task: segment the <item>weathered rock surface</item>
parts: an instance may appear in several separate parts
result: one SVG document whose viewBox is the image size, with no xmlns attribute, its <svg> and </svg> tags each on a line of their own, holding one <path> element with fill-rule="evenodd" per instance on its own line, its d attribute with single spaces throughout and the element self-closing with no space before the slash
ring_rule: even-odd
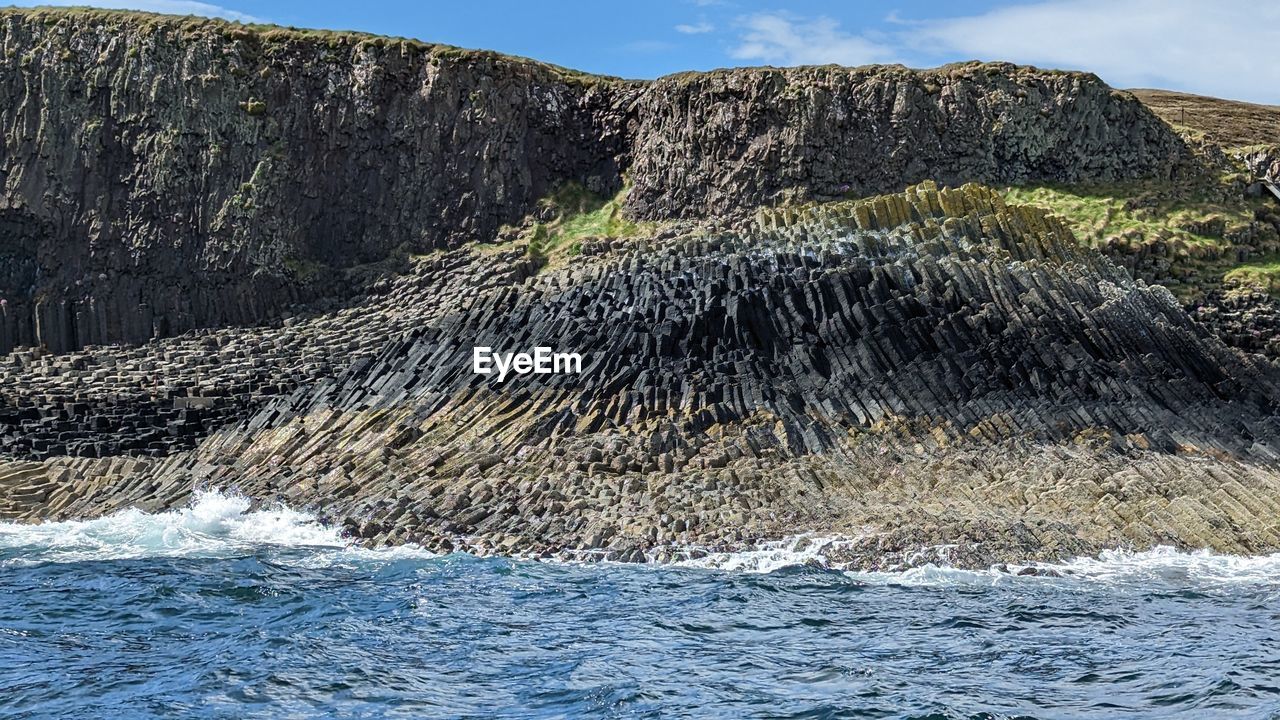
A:
<svg viewBox="0 0 1280 720">
<path fill-rule="evenodd" d="M 1193 304 L 1189 311 L 1194 319 L 1208 328 L 1225 343 L 1248 353 L 1256 353 L 1280 362 L 1280 300 L 1261 290 L 1245 287 L 1215 292 Z"/>
<path fill-rule="evenodd" d="M 252 324 L 278 317 L 291 305 L 327 297 L 343 300 L 365 292 L 355 268 L 421 251 L 492 239 L 502 225 L 520 219 L 557 184 L 573 181 L 606 195 L 620 187 L 624 170 L 634 184 L 626 208 L 638 218 L 696 217 L 787 200 L 896 191 L 917 180 L 1002 182 L 1167 177 L 1190 161 L 1179 137 L 1130 96 L 1113 91 L 1092 75 L 972 63 L 919 72 L 899 67 L 766 69 L 679 75 L 646 84 L 593 77 L 518 59 L 372 36 L 241 27 L 219 21 L 100 11 L 0 10 L 0 354 L 20 346 L 44 346 L 55 352 L 176 335 L 194 328 Z"/>
<path fill-rule="evenodd" d="M 620 559 L 664 557 L 682 545 L 733 546 L 801 531 L 837 532 L 858 538 L 844 550 L 859 565 L 901 564 L 923 546 L 959 543 L 952 560 L 965 565 L 1072 555 L 1109 546 L 1164 543 L 1250 553 L 1280 549 L 1277 372 L 1270 364 L 1233 353 L 1187 316 L 1167 291 L 1135 282 L 1038 210 L 1006 207 L 994 192 L 975 186 L 941 191 L 925 186 L 873 200 L 759 214 L 709 231 L 587 246 L 578 262 L 539 274 L 509 271 L 488 287 L 468 283 L 416 318 L 418 324 L 338 374 L 266 400 L 240 424 L 216 431 L 190 450 L 153 458 L 53 459 L 0 466 L 0 513 L 26 519 L 97 514 L 128 506 L 167 508 L 204 483 L 319 510 L 370 541 L 529 554 L 597 554 Z M 540 343 L 585 354 L 585 373 L 496 380 L 471 373 L 471 346 L 520 351 Z M 509 266 L 514 258 L 460 250 L 450 278 Z M 359 314 L 313 321 L 358 330 Z M 423 264 L 420 283 L 444 282 L 444 275 Z"/>
<path fill-rule="evenodd" d="M 809 199 L 826 200 L 895 191 L 928 178 L 946 184 L 1105 181 L 1139 177 L 1164 178 L 1191 171 L 1194 161 L 1183 140 L 1131 95 L 1113 90 L 1092 74 L 1047 71 L 1004 64 L 964 63 L 919 71 L 896 66 L 745 69 L 676 75 L 657 80 L 638 99 L 629 208 L 640 217 L 703 216 L 739 207 Z"/>
<path fill-rule="evenodd" d="M 93 11 L 0 11 L 0 236 L 0 353 L 22 345 L 44 345 L 56 353 L 111 342 L 140 342 L 206 326 L 252 323 L 277 316 L 291 304 L 325 295 L 343 297 L 358 293 L 341 269 L 494 235 L 502 223 L 515 221 L 555 185 L 571 180 L 607 193 L 621 185 L 618 157 L 625 152 L 621 109 L 630 85 L 499 56 L 381 38 L 250 30 L 218 21 Z"/>
<path fill-rule="evenodd" d="M 1229 350 L 1160 288 L 1147 286 L 1075 240 L 1060 222 L 975 185 L 940 191 L 931 183 L 895 192 L 914 180 L 1013 182 L 1164 178 L 1199 170 L 1183 142 L 1134 100 L 1087 75 L 973 63 L 920 72 L 897 67 L 766 69 L 680 75 L 645 84 L 586 76 L 531 62 L 387 38 L 241 27 L 214 21 L 92 11 L 0 10 L 0 518 L 30 521 L 176 506 L 204 484 L 316 510 L 367 541 L 523 554 L 663 558 L 690 546 L 732 546 L 809 530 L 853 538 L 843 549 L 859 565 L 909 564 L 923 546 L 949 545 L 959 565 L 1060 557 L 1121 545 L 1173 544 L 1248 553 L 1280 550 L 1280 370 L 1263 358 Z M 646 239 L 583 242 L 581 255 L 545 268 L 519 246 L 486 246 L 555 186 L 573 181 L 602 194 L 620 188 L 628 173 L 627 213 L 667 223 Z M 586 356 L 583 374 L 488 378 L 471 373 L 472 346 L 518 352 L 541 345 Z M 1205 322 L 1229 336 L 1250 306 L 1206 308 Z M 872 199 L 750 212 L 746 208 L 888 191 Z M 1271 349 L 1267 337 L 1239 337 L 1238 347 Z"/>
</svg>

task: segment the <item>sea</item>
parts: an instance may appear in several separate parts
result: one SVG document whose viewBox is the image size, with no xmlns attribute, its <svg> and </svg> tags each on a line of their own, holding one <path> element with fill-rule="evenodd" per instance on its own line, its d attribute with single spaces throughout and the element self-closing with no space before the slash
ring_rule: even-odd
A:
<svg viewBox="0 0 1280 720">
<path fill-rule="evenodd" d="M 257 511 L 242 497 L 205 491 L 187 508 L 153 515 L 131 510 L 93 521 L 0 526 L 0 718 L 1280 718 L 1280 556 L 1240 557 L 1154 548 L 1037 567 L 1039 574 L 962 570 L 930 565 L 895 573 L 852 572 L 829 566 L 822 554 L 828 538 L 793 537 L 752 552 L 715 554 L 665 565 L 538 561 L 427 552 L 413 547 L 373 550 L 357 547 L 307 514 L 283 508 Z"/>
</svg>

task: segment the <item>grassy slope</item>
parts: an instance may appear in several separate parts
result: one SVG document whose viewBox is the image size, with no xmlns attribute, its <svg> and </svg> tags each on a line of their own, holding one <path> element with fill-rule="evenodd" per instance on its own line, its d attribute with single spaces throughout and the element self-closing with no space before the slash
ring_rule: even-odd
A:
<svg viewBox="0 0 1280 720">
<path fill-rule="evenodd" d="M 1218 287 L 1253 286 L 1280 295 L 1280 206 L 1270 197 L 1248 198 L 1243 193 L 1247 175 L 1225 175 L 1218 184 L 1190 182 L 1181 186 L 1143 182 L 1086 186 L 1032 186 L 1006 189 L 1008 201 L 1042 206 L 1070 221 L 1079 238 L 1130 267 L 1138 275 L 1166 285 L 1186 301 Z M 1230 148 L 1280 143 L 1280 107 L 1251 104 L 1160 90 L 1132 90 L 1134 94 L 1162 119 L 1188 135 Z"/>
<path fill-rule="evenodd" d="M 1280 210 L 1271 199 L 1247 197 L 1229 187 L 1169 187 L 1147 182 L 1091 186 L 1039 186 L 1007 188 L 1004 193 L 1007 201 L 1044 207 L 1069 221 L 1078 238 L 1129 267 L 1136 276 L 1166 285 L 1183 300 L 1193 300 L 1212 288 L 1244 284 L 1258 286 L 1273 292 L 1280 289 L 1276 279 L 1280 234 L 1267 218 Z"/>
<path fill-rule="evenodd" d="M 1162 119 L 1177 128 L 1189 129 L 1226 148 L 1265 144 L 1280 144 L 1280 106 L 1262 105 L 1162 90 L 1137 89 L 1129 90 Z"/>
</svg>

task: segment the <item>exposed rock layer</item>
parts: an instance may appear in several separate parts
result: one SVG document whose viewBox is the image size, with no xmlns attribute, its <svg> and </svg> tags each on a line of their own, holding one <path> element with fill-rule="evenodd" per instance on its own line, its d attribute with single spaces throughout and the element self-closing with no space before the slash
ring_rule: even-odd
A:
<svg viewBox="0 0 1280 720">
<path fill-rule="evenodd" d="M 1114 92 L 1092 75 L 973 63 L 920 72 L 898 67 L 749 70 L 679 75 L 646 84 L 586 76 L 527 61 L 385 38 L 242 27 L 217 21 L 97 11 L 5 10 L 0 17 L 0 354 L 25 344 L 62 352 L 96 344 L 143 341 L 201 327 L 256 323 L 320 296 L 346 298 L 364 291 L 356 267 L 413 252 L 490 239 L 559 183 L 576 182 L 606 195 L 620 187 L 625 169 L 634 185 L 626 208 L 639 218 L 693 217 L 784 200 L 894 191 L 919 180 L 999 182 L 1167 177 L 1191 161 L 1178 137 L 1127 94 Z"/>
<path fill-rule="evenodd" d="M 0 511 L 24 519 L 92 515 L 127 506 L 168 507 L 206 483 L 319 510 L 373 542 L 404 542 L 516 553 L 598 553 L 632 561 L 690 543 L 735 545 L 797 531 L 839 532 L 860 538 L 846 550 L 861 564 L 899 563 L 923 545 L 961 543 L 953 560 L 963 564 L 1071 555 L 1110 546 L 1159 542 L 1240 552 L 1280 549 L 1277 378 L 1274 367 L 1233 353 L 1186 316 L 1165 289 L 1138 284 L 1091 250 L 1079 248 L 1061 224 L 1037 210 L 1006 207 L 990 189 L 937 191 L 928 186 L 870 201 L 771 213 L 705 233 L 587 246 L 578 262 L 531 277 L 512 257 L 463 250 L 438 265 L 420 264 L 418 287 L 441 302 L 391 303 L 378 312 L 414 320 L 415 328 L 338 374 L 269 400 L 237 426 L 217 431 L 193 449 L 158 458 L 52 459 L 0 468 Z M 528 376 L 500 383 L 471 373 L 471 345 L 482 342 L 507 351 L 537 343 L 584 352 L 588 361 L 583 375 Z M 303 323 L 358 334 L 359 315 L 330 314 Z M 449 287 L 447 278 L 470 278 L 489 271 L 496 281 Z"/>
<path fill-rule="evenodd" d="M 1132 96 L 1112 90 L 1092 74 L 1047 71 L 1004 64 L 967 63 L 917 71 L 896 66 L 747 69 L 677 75 L 657 80 L 638 99 L 631 174 L 636 184 L 627 201 L 634 213 L 646 218 L 706 216 L 738 207 L 799 200 L 859 197 L 898 190 L 927 178 L 944 184 L 1107 181 L 1139 177 L 1164 179 L 1193 170 L 1190 152 L 1172 130 Z"/>
<path fill-rule="evenodd" d="M 618 189 L 624 126 L 621 109 L 631 85 L 573 74 L 530 62 L 405 42 L 248 30 L 221 22 L 129 14 L 3 11 L 0 15 L 0 186 L 0 299 L 0 353 L 19 345 L 43 345 L 56 352 L 112 342 L 138 342 L 210 325 L 254 323 L 318 295 L 352 294 L 342 269 L 402 254 L 492 236 L 560 182 L 575 181 L 602 193 Z"/>
</svg>

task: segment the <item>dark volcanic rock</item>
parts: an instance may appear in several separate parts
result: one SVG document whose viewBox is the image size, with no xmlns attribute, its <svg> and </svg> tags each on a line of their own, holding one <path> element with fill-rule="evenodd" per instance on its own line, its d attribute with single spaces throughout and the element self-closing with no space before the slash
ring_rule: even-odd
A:
<svg viewBox="0 0 1280 720">
<path fill-rule="evenodd" d="M 923 546 L 953 544 L 959 564 L 1058 558 L 1108 547 L 1165 543 L 1243 553 L 1280 550 L 1277 366 L 1224 346 L 1159 287 L 1148 287 L 1076 241 L 1057 218 L 1006 204 L 981 185 L 940 191 L 931 183 L 872 198 L 800 208 L 785 203 L 898 190 L 913 180 L 1098 181 L 1199 172 L 1183 142 L 1132 99 L 1088 75 L 973 63 L 920 72 L 897 67 L 762 69 L 682 75 L 642 84 L 585 76 L 527 61 L 371 36 L 240 27 L 222 22 L 93 11 L 0 10 L 0 455 L 0 518 L 31 520 L 175 507 L 204 485 L 316 510 L 368 543 L 417 542 L 439 549 L 637 560 L 751 545 L 761 539 L 807 531 L 837 534 L 855 564 L 910 564 Z M 537 209 L 537 200 L 567 181 L 607 194 L 621 187 L 624 170 L 633 184 L 625 209 L 635 218 L 669 220 L 641 240 L 581 240 L 581 253 L 548 259 L 521 246 L 482 247 Z M 544 346 L 585 356 L 582 374 L 484 378 L 470 369 L 474 345 L 506 352 Z M 1238 314 L 1270 312 L 1221 304 L 1213 309 L 1229 336 Z"/>
<path fill-rule="evenodd" d="M 1209 328 L 1224 342 L 1245 352 L 1262 354 L 1274 361 L 1280 361 L 1280 301 L 1270 294 L 1259 289 L 1244 287 L 1212 292 L 1188 308 L 1192 317 Z"/>
<path fill-rule="evenodd" d="M 0 514 L 22 518 L 92 515 L 127 506 L 172 507 L 200 485 L 237 489 L 257 499 L 315 508 L 371 543 L 415 541 L 437 548 L 626 559 L 678 557 L 678 547 L 739 548 L 765 538 L 807 531 L 846 536 L 841 555 L 860 565 L 909 565 L 923 546 L 955 544 L 947 559 L 965 565 L 1059 558 L 1109 547 L 1165 543 L 1242 553 L 1280 549 L 1277 369 L 1261 359 L 1238 355 L 1189 318 L 1166 290 L 1136 282 L 1094 251 L 1079 247 L 1060 221 L 1038 210 L 1006 206 L 994 191 L 976 186 L 939 191 L 928 185 L 871 200 L 768 212 L 717 231 L 588 246 L 574 263 L 530 276 L 513 256 L 459 249 L 402 287 L 438 288 L 431 302 L 390 302 L 376 312 L 414 321 L 344 370 L 268 399 L 239 424 L 216 431 L 192 450 L 154 459 L 76 458 L 0 464 Z M 472 347 L 478 343 L 506 352 L 544 345 L 585 355 L 584 373 L 494 379 L 471 373 Z M 314 320 L 331 334 L 361 337 L 359 311 Z M 39 434 L 47 455 L 62 436 Z"/>
<path fill-rule="evenodd" d="M 9 9 L 0 15 L 0 266 L 0 351 L 42 345 L 57 353 L 115 341 L 134 343 L 204 327 L 258 323 L 301 301 L 360 294 L 343 270 L 423 250 L 492 239 L 503 224 L 518 221 L 558 184 L 574 181 L 606 196 L 620 187 L 624 169 L 635 184 L 625 207 L 638 218 L 692 217 L 798 198 L 818 199 L 892 191 L 927 178 L 950 183 L 1167 177 L 1189 160 L 1178 136 L 1127 94 L 1112 91 L 1093 76 L 977 63 L 916 72 L 901 67 L 758 69 L 679 75 L 646 84 L 594 77 L 492 54 L 363 35 L 240 27 L 220 21 L 111 12 Z"/>
<path fill-rule="evenodd" d="M 55 353 L 108 342 L 139 342 L 203 326 L 258 322 L 301 300 L 344 293 L 338 269 L 385 259 L 396 250 L 425 250 L 493 236 L 501 224 L 515 221 L 557 184 L 571 180 L 608 194 L 620 186 L 621 110 L 630 85 L 500 56 L 382 38 L 250 30 L 217 21 L 92 11 L 6 11 L 0 12 L 0 180 L 0 299 L 0 354 L 17 345 L 45 345 Z"/>
<path fill-rule="evenodd" d="M 636 186 L 627 199 L 628 208 L 639 217 L 704 216 L 733 208 L 807 199 L 825 200 L 893 192 L 925 178 L 952 185 L 973 181 L 999 185 L 1036 181 L 1104 181 L 1140 177 L 1169 179 L 1178 172 L 1192 172 L 1194 161 L 1182 140 L 1133 96 L 1113 90 L 1092 74 L 1047 71 L 1004 64 L 965 63 L 918 71 L 896 66 L 748 69 L 674 75 L 654 82 L 639 99 L 631 173 Z"/>
</svg>

